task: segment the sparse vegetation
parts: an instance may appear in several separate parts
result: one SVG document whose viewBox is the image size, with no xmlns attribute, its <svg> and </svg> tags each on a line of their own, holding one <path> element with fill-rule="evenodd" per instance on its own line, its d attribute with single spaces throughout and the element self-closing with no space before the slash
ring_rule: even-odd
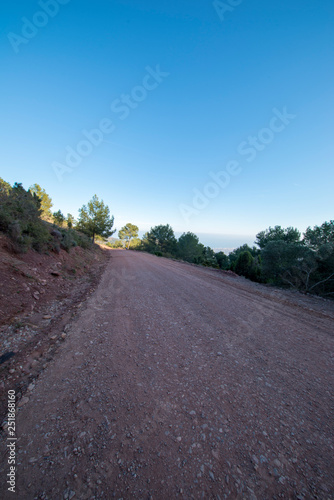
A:
<svg viewBox="0 0 334 500">
<path fill-rule="evenodd" d="M 56 251 L 58 254 L 61 248 L 69 251 L 71 247 L 80 246 L 87 249 L 91 244 L 90 240 L 85 234 L 81 233 L 74 229 L 66 229 L 60 225 L 54 224 L 43 219 L 47 213 L 48 207 L 50 207 L 51 199 L 41 187 L 37 184 L 34 185 L 34 189 L 25 190 L 21 183 L 16 183 L 12 186 L 0 178 L 0 230 L 9 236 L 12 242 L 12 249 L 16 252 L 26 252 L 31 248 L 39 252 Z M 55 222 L 61 223 L 60 217 L 61 213 L 60 210 L 56 213 Z M 41 193 L 43 200 L 40 199 L 37 193 Z M 42 202 L 44 199 L 44 209 L 42 209 Z"/>
</svg>

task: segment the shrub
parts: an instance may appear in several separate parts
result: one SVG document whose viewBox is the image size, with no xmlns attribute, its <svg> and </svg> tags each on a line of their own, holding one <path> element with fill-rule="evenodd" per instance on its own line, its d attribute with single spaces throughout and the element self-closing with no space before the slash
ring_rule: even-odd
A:
<svg viewBox="0 0 334 500">
<path fill-rule="evenodd" d="M 253 257 L 249 251 L 245 251 L 241 253 L 240 253 L 236 261 L 235 266 L 235 272 L 239 275 L 249 278 L 252 274 L 252 270 L 254 258 Z"/>
<path fill-rule="evenodd" d="M 9 229 L 9 227 L 13 220 L 9 212 L 5 206 L 2 206 L 0 209 L 0 230 L 7 233 Z"/>
<path fill-rule="evenodd" d="M 76 231 L 74 231 L 73 236 L 74 236 L 74 240 L 78 246 L 83 247 L 81 248 L 87 249 L 92 247 L 92 242 L 90 238 L 84 234 L 80 232 Z"/>
<path fill-rule="evenodd" d="M 51 239 L 50 233 L 47 228 L 41 220 L 36 220 L 38 221 L 29 222 L 23 232 L 23 233 L 31 238 L 31 242 L 32 248 L 39 252 L 43 252 L 48 248 L 48 244 Z"/>
</svg>

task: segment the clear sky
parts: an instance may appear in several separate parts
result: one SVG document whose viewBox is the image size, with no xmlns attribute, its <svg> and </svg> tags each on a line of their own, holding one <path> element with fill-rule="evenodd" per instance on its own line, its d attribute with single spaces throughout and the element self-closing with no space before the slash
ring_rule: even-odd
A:
<svg viewBox="0 0 334 500">
<path fill-rule="evenodd" d="M 22 182 L 26 189 L 37 181 L 52 198 L 55 210 L 73 214 L 96 193 L 110 208 L 117 229 L 129 221 L 144 231 L 157 224 L 169 223 L 176 232 L 192 231 L 201 236 L 201 241 L 214 247 L 230 247 L 245 242 L 252 243 L 257 232 L 275 224 L 298 227 L 301 231 L 334 218 L 333 181 L 334 4 L 332 0 L 228 0 L 224 1 L 108 0 L 3 0 L 0 8 L 2 77 L 0 126 L 1 146 L 1 177 L 11 183 Z"/>
</svg>

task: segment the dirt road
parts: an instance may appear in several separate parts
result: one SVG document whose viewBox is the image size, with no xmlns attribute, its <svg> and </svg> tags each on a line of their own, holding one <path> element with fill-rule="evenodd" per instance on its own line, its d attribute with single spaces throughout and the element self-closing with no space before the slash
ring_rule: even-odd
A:
<svg viewBox="0 0 334 500">
<path fill-rule="evenodd" d="M 38 499 L 150 499 L 198 498 L 211 499 L 334 498 L 333 398 L 334 306 L 322 300 L 269 289 L 226 274 L 144 254 L 115 250 L 98 288 L 82 307 L 82 311 L 70 325 L 66 339 L 54 359 L 37 380 L 17 414 L 16 471 L 16 496 L 6 491 L 3 498 Z M 6 488 L 4 476 L 9 468 L 4 454 L 1 471 L 2 489 Z"/>
</svg>

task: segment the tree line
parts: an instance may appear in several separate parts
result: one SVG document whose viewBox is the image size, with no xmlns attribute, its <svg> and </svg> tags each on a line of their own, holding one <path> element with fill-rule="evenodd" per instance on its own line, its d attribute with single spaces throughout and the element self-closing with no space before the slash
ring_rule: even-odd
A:
<svg viewBox="0 0 334 500">
<path fill-rule="evenodd" d="M 280 226 L 270 227 L 256 235 L 255 245 L 251 247 L 247 244 L 240 246 L 227 255 L 223 252 L 216 252 L 200 243 L 198 237 L 191 232 L 183 233 L 177 240 L 172 228 L 168 224 L 156 226 L 144 235 L 140 245 L 135 249 L 147 251 L 156 255 L 180 259 L 193 263 L 232 271 L 253 281 L 263 283 L 292 288 L 306 293 L 314 293 L 329 297 L 334 295 L 334 219 L 313 228 L 309 227 L 302 236 L 298 229 L 292 227 L 284 228 Z"/>
<path fill-rule="evenodd" d="M 31 248 L 40 252 L 54 251 L 59 252 L 61 248 L 67 251 L 72 247 L 79 246 L 87 248 L 93 244 L 96 236 L 106 239 L 116 231 L 112 230 L 114 219 L 110 214 L 109 207 L 95 195 L 88 203 L 79 209 L 79 217 L 77 221 L 71 214 L 64 215 L 60 210 L 52 213 L 51 209 L 53 205 L 50 196 L 36 183 L 27 190 L 20 183 L 16 183 L 12 186 L 7 182 L 0 178 L 0 231 L 8 235 L 12 242 L 12 250 L 19 252 L 26 252 Z"/>
</svg>

